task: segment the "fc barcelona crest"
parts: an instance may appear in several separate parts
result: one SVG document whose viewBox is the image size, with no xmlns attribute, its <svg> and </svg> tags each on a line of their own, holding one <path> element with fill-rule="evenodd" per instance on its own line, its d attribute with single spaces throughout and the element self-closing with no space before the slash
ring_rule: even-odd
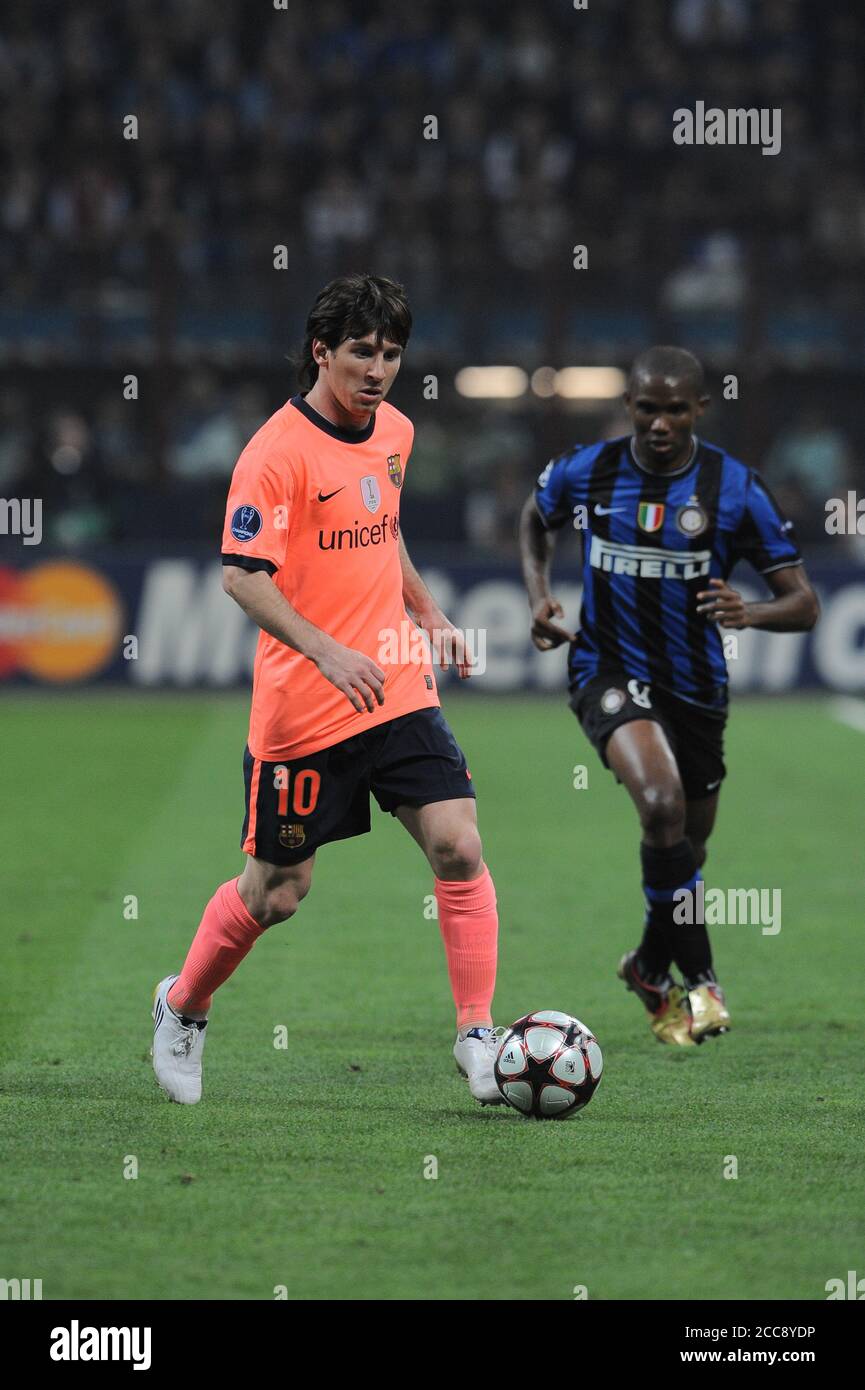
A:
<svg viewBox="0 0 865 1390">
<path fill-rule="evenodd" d="M 400 488 L 403 477 L 400 459 L 400 454 L 397 453 L 387 458 L 387 463 L 388 475 L 391 481 L 396 488 Z"/>
<path fill-rule="evenodd" d="M 287 823 L 280 826 L 279 837 L 279 842 L 285 849 L 296 849 L 302 847 L 305 841 L 305 828 L 303 824 L 295 823 Z"/>
<path fill-rule="evenodd" d="M 644 531 L 650 533 L 658 531 L 663 524 L 665 509 L 665 504 L 640 502 L 638 509 L 638 526 Z"/>
</svg>

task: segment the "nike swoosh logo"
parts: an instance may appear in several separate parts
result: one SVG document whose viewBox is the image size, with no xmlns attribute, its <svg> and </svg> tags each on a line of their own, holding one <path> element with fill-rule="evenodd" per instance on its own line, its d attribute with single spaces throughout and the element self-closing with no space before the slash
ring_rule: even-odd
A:
<svg viewBox="0 0 865 1390">
<path fill-rule="evenodd" d="M 596 503 L 594 510 L 596 515 L 601 516 L 624 511 L 626 507 L 604 507 Z"/>
<path fill-rule="evenodd" d="M 318 499 L 319 502 L 326 502 L 343 490 L 344 490 L 345 485 L 342 487 L 325 495 L 319 490 Z"/>
</svg>

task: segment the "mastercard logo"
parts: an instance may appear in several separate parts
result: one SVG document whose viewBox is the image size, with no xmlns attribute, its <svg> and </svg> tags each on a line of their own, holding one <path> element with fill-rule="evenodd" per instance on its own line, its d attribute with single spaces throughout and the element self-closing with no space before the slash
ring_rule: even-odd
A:
<svg viewBox="0 0 865 1390">
<path fill-rule="evenodd" d="M 115 654 L 122 629 L 123 606 L 113 585 L 97 572 L 74 562 L 57 561 L 38 565 L 24 572 L 0 568 L 0 678 L 22 672 L 38 680 L 57 682 L 81 680 L 100 672 Z"/>
</svg>

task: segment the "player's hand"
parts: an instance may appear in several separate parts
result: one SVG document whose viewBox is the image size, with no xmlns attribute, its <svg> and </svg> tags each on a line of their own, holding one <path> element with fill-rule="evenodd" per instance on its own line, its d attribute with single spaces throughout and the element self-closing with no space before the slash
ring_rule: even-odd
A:
<svg viewBox="0 0 865 1390">
<path fill-rule="evenodd" d="M 385 672 L 370 658 L 363 653 L 333 642 L 315 662 L 321 674 L 346 696 L 357 712 L 372 712 L 376 703 L 380 706 L 384 703 L 384 688 Z"/>
<path fill-rule="evenodd" d="M 458 628 L 453 626 L 442 613 L 434 619 L 418 618 L 418 625 L 426 633 L 429 640 L 433 658 L 444 672 L 452 666 L 456 667 L 460 679 L 470 678 L 475 662 L 475 658 L 469 647 L 465 634 Z"/>
<path fill-rule="evenodd" d="M 551 596 L 547 596 L 534 605 L 532 613 L 531 639 L 536 648 L 542 651 L 556 648 L 565 642 L 575 641 L 576 634 L 569 632 L 551 620 L 555 617 L 564 617 L 564 612 L 560 603 Z"/>
<path fill-rule="evenodd" d="M 700 591 L 697 595 L 698 602 L 697 611 L 705 614 L 710 621 L 718 622 L 719 627 L 741 629 L 748 627 L 747 606 L 741 594 L 729 587 L 725 581 L 719 578 L 711 578 L 708 583 L 713 586 L 710 590 Z"/>
</svg>

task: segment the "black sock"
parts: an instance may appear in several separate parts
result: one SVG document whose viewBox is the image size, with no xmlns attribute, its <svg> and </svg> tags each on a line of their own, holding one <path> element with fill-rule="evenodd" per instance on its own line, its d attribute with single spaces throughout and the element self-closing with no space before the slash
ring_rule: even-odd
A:
<svg viewBox="0 0 865 1390">
<path fill-rule="evenodd" d="M 667 976 L 672 959 L 690 976 L 711 967 L 711 956 L 705 927 L 678 925 L 674 919 L 674 894 L 684 889 L 694 891 L 699 873 L 690 840 L 683 839 L 672 847 L 660 848 L 641 843 L 642 879 L 647 908 L 644 936 L 639 948 L 638 959 L 648 983 L 656 982 L 653 978 Z"/>
<path fill-rule="evenodd" d="M 685 839 L 665 853 L 680 855 L 678 890 L 688 890 L 692 895 L 691 901 L 679 899 L 678 903 L 671 903 L 672 945 L 673 959 L 681 971 L 685 988 L 689 991 L 701 984 L 714 983 L 711 947 L 704 921 L 693 920 L 702 913 L 698 906 L 697 890 L 702 878 L 690 841 Z"/>
<path fill-rule="evenodd" d="M 690 975 L 683 969 L 684 984 L 686 989 L 690 990 L 705 984 L 715 984 L 718 982 L 711 964 L 706 968 L 699 971 L 694 975 Z M 709 946 L 709 958 L 711 963 L 711 950 Z"/>
</svg>

